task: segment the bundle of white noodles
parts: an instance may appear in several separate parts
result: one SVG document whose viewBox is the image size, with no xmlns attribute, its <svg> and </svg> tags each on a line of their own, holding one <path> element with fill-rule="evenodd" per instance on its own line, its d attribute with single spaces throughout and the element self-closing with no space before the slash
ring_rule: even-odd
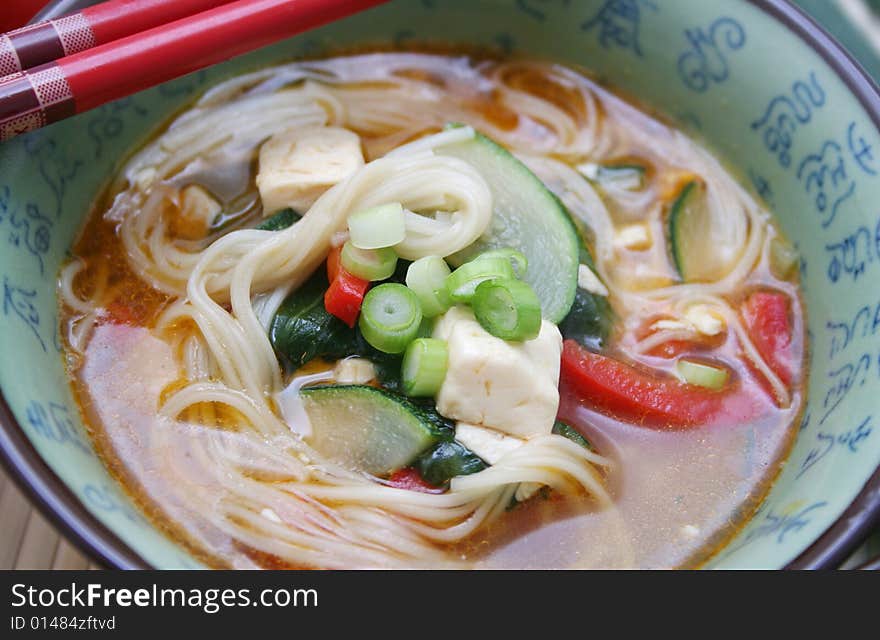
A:
<svg viewBox="0 0 880 640">
<path fill-rule="evenodd" d="M 455 564 L 438 544 L 459 542 L 504 510 L 522 483 L 538 483 L 566 492 L 585 492 L 607 507 L 609 501 L 597 469 L 610 461 L 556 435 L 534 438 L 480 473 L 454 479 L 445 494 L 427 494 L 390 487 L 342 468 L 314 451 L 279 418 L 270 397 L 282 388 L 282 373 L 266 333 L 266 325 L 285 296 L 307 278 L 326 257 L 333 235 L 344 228 L 349 213 L 376 204 L 399 201 L 411 212 L 446 212 L 442 217 L 407 212 L 407 237 L 397 252 L 408 260 L 427 255 L 448 255 L 472 243 L 489 224 L 492 203 L 489 189 L 480 174 L 466 162 L 434 153 L 432 149 L 474 135 L 470 126 L 428 136 L 450 121 L 467 122 L 518 154 L 589 228 L 595 239 L 597 269 L 624 319 L 645 309 L 677 310 L 697 298 L 719 310 L 780 396 L 788 392 L 757 354 L 723 297 L 745 281 L 765 250 L 766 213 L 727 176 L 715 160 L 683 136 L 634 125 L 627 111 L 599 117 L 595 92 L 577 73 L 556 66 L 522 63 L 496 64 L 489 75 L 474 70 L 463 58 L 449 79 L 448 59 L 421 55 L 378 55 L 281 66 L 233 79 L 216 87 L 124 166 L 109 217 L 120 222 L 120 234 L 135 272 L 176 299 L 160 319 L 159 330 L 171 326 L 187 385 L 166 400 L 149 448 L 182 509 L 197 514 L 205 526 L 187 532 L 198 541 L 218 540 L 218 532 L 241 544 L 297 565 L 326 567 L 403 566 Z M 735 265 L 721 281 L 634 291 L 621 285 L 612 273 L 614 224 L 604 201 L 567 162 L 600 161 L 629 136 L 639 136 L 641 145 L 664 150 L 670 163 L 700 175 L 708 186 L 711 214 L 718 218 Z M 369 163 L 320 197 L 298 223 L 282 231 L 238 230 L 207 245 L 172 238 L 164 212 L 182 188 L 210 167 L 226 166 L 225 180 L 238 189 L 260 144 L 273 134 L 296 126 L 344 126 L 362 133 Z M 523 74 L 549 79 L 573 96 L 571 109 L 529 91 Z M 72 289 L 75 265 L 61 281 L 61 295 L 88 319 L 96 303 L 77 300 Z M 518 116 L 518 126 L 504 126 L 481 106 L 491 91 L 498 104 Z M 241 423 L 235 433 L 215 428 L 217 406 L 233 408 Z M 87 327 L 78 328 L 77 344 L 84 344 Z M 435 82 L 441 74 L 453 85 L 450 90 Z M 180 432 L 181 417 L 196 430 Z"/>
</svg>

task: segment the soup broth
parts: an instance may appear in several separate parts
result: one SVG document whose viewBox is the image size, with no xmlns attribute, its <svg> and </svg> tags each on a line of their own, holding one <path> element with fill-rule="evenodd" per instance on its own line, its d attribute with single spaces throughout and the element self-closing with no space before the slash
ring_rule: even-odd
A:
<svg viewBox="0 0 880 640">
<path fill-rule="evenodd" d="M 61 320 L 70 380 L 99 455 L 151 520 L 207 564 L 218 567 L 467 567 L 500 568 L 696 567 L 705 562 L 748 520 L 769 488 L 789 449 L 803 403 L 806 344 L 796 256 L 768 213 L 703 146 L 643 107 L 602 87 L 579 70 L 544 62 L 443 53 L 381 52 L 293 63 L 229 80 L 212 89 L 130 158 L 92 210 L 59 281 Z M 456 415 L 443 387 L 412 405 L 382 376 L 388 363 L 398 376 L 400 360 L 387 359 L 359 324 L 370 346 L 356 353 L 319 352 L 298 361 L 280 346 L 278 321 L 317 279 L 324 278 L 317 313 L 329 312 L 338 271 L 324 277 L 328 253 L 357 237 L 348 215 L 388 202 L 403 202 L 407 237 L 396 248 L 394 286 L 411 285 L 406 267 L 418 257 L 446 258 L 453 267 L 477 263 L 464 249 L 419 249 L 469 231 L 485 240 L 506 205 L 484 165 L 443 149 L 485 138 L 511 152 L 521 186 L 534 175 L 557 199 L 581 242 L 567 306 L 550 322 L 555 298 L 529 278 L 565 253 L 551 236 L 517 274 L 538 296 L 545 320 L 527 340 L 507 340 L 510 350 L 555 335 L 558 420 L 584 439 L 521 433 L 489 423 L 489 406 L 475 432 L 526 448 L 494 458 L 462 416 L 482 400 L 463 397 Z M 436 437 L 470 452 L 482 470 L 428 483 L 423 458 L 377 471 L 321 448 L 319 435 L 340 425 L 320 422 L 318 398 L 327 385 L 358 386 L 356 399 L 379 394 L 397 407 L 423 406 L 448 435 Z M 284 196 L 300 221 L 268 231 L 270 187 L 270 143 L 301 131 L 316 132 L 315 154 L 332 152 L 336 170 L 352 157 L 339 155 L 351 135 L 364 158 L 334 179 L 314 175 L 320 157 L 287 172 Z M 450 352 L 443 386 L 458 380 L 455 327 L 447 310 L 428 332 Z M 483 201 L 487 183 L 494 217 L 473 232 Z M 487 330 L 476 296 L 457 305 Z M 506 244 L 525 254 L 531 240 L 514 239 Z M 537 237 L 543 232 L 539 220 L 522 227 Z M 297 137 L 284 152 L 314 144 Z"/>
</svg>

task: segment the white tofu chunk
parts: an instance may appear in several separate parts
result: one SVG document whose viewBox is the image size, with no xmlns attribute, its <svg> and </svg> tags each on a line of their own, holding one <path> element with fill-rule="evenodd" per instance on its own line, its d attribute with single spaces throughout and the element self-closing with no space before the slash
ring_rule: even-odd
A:
<svg viewBox="0 0 880 640">
<path fill-rule="evenodd" d="M 177 214 L 170 222 L 170 230 L 174 236 L 188 240 L 197 240 L 203 238 L 208 232 L 216 217 L 222 210 L 222 206 L 213 196 L 200 186 L 193 184 L 185 187 L 180 191 L 178 199 L 179 209 Z"/>
<path fill-rule="evenodd" d="M 455 439 L 472 451 L 490 465 L 495 464 L 506 454 L 522 445 L 524 440 L 510 436 L 496 430 L 464 422 L 458 422 L 456 426 Z"/>
<path fill-rule="evenodd" d="M 648 248 L 652 245 L 650 232 L 649 228 L 644 224 L 637 223 L 623 226 L 616 232 L 613 243 L 616 247 L 621 248 L 640 251 Z"/>
<path fill-rule="evenodd" d="M 455 306 L 439 318 L 435 325 L 433 337 L 447 341 L 449 354 L 448 367 L 445 379 L 436 397 L 437 411 L 446 417 L 475 425 L 492 428 L 520 439 L 551 433 L 559 403 L 558 387 L 562 338 L 555 324 L 543 320 L 539 335 L 535 339 L 520 343 L 509 342 L 491 335 L 480 326 L 469 307 Z"/>
<path fill-rule="evenodd" d="M 465 446 L 490 465 L 494 465 L 506 454 L 524 444 L 525 440 L 504 434 L 499 431 L 463 422 L 457 422 L 455 436 L 456 440 Z M 525 482 L 518 485 L 514 498 L 519 502 L 523 502 L 535 494 L 542 485 L 534 482 Z"/>
<path fill-rule="evenodd" d="M 698 332 L 704 335 L 711 336 L 717 335 L 723 331 L 726 327 L 724 320 L 714 313 L 707 305 L 697 304 L 689 307 L 685 314 L 685 320 L 689 322 Z"/>
<path fill-rule="evenodd" d="M 365 384 L 376 378 L 376 371 L 372 362 L 364 358 L 354 357 L 348 357 L 337 362 L 334 371 L 334 378 L 338 384 Z"/>
<path fill-rule="evenodd" d="M 305 213 L 324 191 L 347 178 L 364 165 L 364 160 L 359 137 L 349 130 L 336 127 L 310 127 L 294 129 L 278 133 L 263 144 L 259 153 L 259 167 L 256 183 L 260 193 L 264 215 L 269 215 L 289 206 L 300 213 Z"/>
<path fill-rule="evenodd" d="M 606 287 L 596 275 L 592 269 L 587 264 L 580 264 L 578 268 L 578 287 L 596 295 L 607 297 L 609 293 Z"/>
</svg>

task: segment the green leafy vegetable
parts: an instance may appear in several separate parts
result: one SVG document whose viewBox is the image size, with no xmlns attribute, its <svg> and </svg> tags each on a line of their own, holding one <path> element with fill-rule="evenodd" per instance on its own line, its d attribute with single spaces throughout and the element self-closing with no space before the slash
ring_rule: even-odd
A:
<svg viewBox="0 0 880 640">
<path fill-rule="evenodd" d="M 488 467 L 484 461 L 463 445 L 456 441 L 446 441 L 439 444 L 419 457 L 414 465 L 426 481 L 436 486 L 442 486 L 454 477 L 467 475 L 479 472 Z"/>
<path fill-rule="evenodd" d="M 560 331 L 565 339 L 572 339 L 590 350 L 599 351 L 603 349 L 610 334 L 614 319 L 614 315 L 607 298 L 578 287 L 576 291 L 574 302 L 569 312 L 559 325 Z M 585 264 L 595 272 L 595 263 L 581 233 L 579 264 Z"/>
<path fill-rule="evenodd" d="M 554 424 L 552 431 L 552 433 L 563 436 L 581 446 L 592 451 L 594 448 L 587 438 L 586 438 L 578 431 L 569 425 L 561 421 L 557 420 Z"/>
<path fill-rule="evenodd" d="M 428 418 L 424 411 L 401 396 L 374 387 L 358 385 L 306 387 L 300 393 L 313 430 L 307 441 L 319 452 L 354 470 L 378 476 L 385 476 L 412 463 L 421 454 L 445 437 L 446 433 Z"/>
<path fill-rule="evenodd" d="M 300 215 L 290 208 L 286 208 L 279 211 L 262 221 L 256 228 L 260 230 L 277 231 L 290 227 L 301 219 Z"/>
<path fill-rule="evenodd" d="M 271 343 L 289 369 L 295 370 L 316 357 L 335 359 L 351 355 L 361 355 L 358 351 L 358 340 L 356 332 L 340 320 L 329 314 L 324 307 L 324 294 L 328 286 L 325 270 L 321 267 L 314 275 L 283 301 L 271 325 L 269 335 Z"/>
</svg>

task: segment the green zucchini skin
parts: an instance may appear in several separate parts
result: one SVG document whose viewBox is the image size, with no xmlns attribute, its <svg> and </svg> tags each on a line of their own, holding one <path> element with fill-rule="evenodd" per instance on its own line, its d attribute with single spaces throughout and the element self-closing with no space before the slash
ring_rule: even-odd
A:
<svg viewBox="0 0 880 640">
<path fill-rule="evenodd" d="M 682 282 L 709 282 L 722 278 L 729 270 L 730 266 L 719 257 L 721 253 L 706 240 L 716 236 L 712 228 L 713 221 L 708 207 L 706 187 L 702 182 L 695 180 L 687 184 L 671 206 L 668 216 L 668 243 L 670 256 L 673 264 Z"/>
<path fill-rule="evenodd" d="M 528 270 L 523 280 L 533 287 L 540 299 L 543 317 L 554 323 L 560 322 L 571 309 L 577 286 L 578 252 L 578 235 L 570 216 L 561 203 L 531 171 L 508 151 L 484 135 L 476 133 L 474 139 L 441 147 L 436 150 L 438 154 L 456 157 L 473 165 L 488 183 L 493 197 L 493 216 L 489 227 L 477 241 L 467 248 L 447 258 L 451 265 L 458 266 L 482 252 L 493 249 L 512 248 L 522 252 L 528 259 Z"/>
<path fill-rule="evenodd" d="M 669 232 L 670 250 L 674 265 L 677 271 L 683 280 L 687 280 L 684 253 L 683 255 L 684 244 L 682 235 L 686 203 L 697 187 L 697 182 L 691 182 L 686 185 L 673 204 L 670 210 L 669 219 Z"/>
</svg>

